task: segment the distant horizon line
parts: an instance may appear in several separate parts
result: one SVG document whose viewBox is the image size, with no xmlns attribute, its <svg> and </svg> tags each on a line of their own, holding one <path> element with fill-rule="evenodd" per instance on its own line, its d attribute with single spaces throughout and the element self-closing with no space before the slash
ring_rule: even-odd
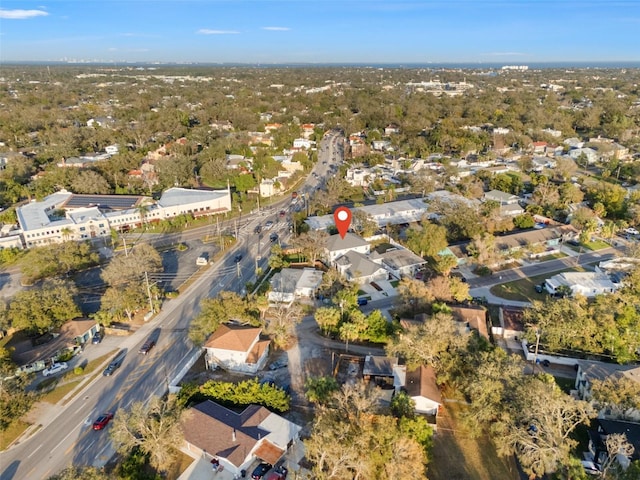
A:
<svg viewBox="0 0 640 480">
<path fill-rule="evenodd" d="M 182 62 L 168 61 L 164 62 L 150 61 L 87 61 L 79 60 L 75 61 L 55 60 L 22 61 L 14 60 L 0 61 L 0 67 L 7 65 L 24 66 L 43 66 L 47 65 L 70 66 L 133 66 L 156 67 L 177 67 L 196 66 L 209 67 L 213 66 L 254 67 L 272 68 L 277 67 L 348 67 L 425 68 L 439 68 L 444 67 L 466 69 L 489 68 L 500 68 L 504 66 L 526 66 L 531 69 L 562 68 L 640 68 L 640 60 L 596 61 L 570 61 L 506 62 L 485 62 L 481 61 L 473 62 L 274 62 L 270 63 L 258 62 Z"/>
</svg>

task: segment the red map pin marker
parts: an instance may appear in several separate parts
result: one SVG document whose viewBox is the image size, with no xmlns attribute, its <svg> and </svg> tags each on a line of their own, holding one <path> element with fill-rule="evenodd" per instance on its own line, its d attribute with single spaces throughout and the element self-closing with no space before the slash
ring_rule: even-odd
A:
<svg viewBox="0 0 640 480">
<path fill-rule="evenodd" d="M 352 214 L 349 208 L 345 207 L 338 207 L 334 212 L 334 221 L 340 235 L 343 240 L 350 226 L 352 218 Z"/>
</svg>

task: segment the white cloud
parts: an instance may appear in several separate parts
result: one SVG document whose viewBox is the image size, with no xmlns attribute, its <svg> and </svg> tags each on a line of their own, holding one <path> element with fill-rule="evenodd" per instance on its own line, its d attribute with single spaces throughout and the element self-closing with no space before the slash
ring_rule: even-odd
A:
<svg viewBox="0 0 640 480">
<path fill-rule="evenodd" d="M 196 32 L 197 34 L 208 35 L 222 35 L 237 34 L 241 33 L 239 31 L 227 30 L 219 30 L 205 29 L 201 29 Z"/>
<path fill-rule="evenodd" d="M 5 19 L 26 19 L 41 16 L 48 16 L 49 14 L 48 12 L 41 10 L 26 10 L 18 9 L 10 10 L 0 9 L 0 18 Z"/>
<path fill-rule="evenodd" d="M 282 27 L 273 26 L 269 27 L 262 27 L 263 30 L 274 31 L 288 31 L 291 29 L 288 27 Z"/>
</svg>

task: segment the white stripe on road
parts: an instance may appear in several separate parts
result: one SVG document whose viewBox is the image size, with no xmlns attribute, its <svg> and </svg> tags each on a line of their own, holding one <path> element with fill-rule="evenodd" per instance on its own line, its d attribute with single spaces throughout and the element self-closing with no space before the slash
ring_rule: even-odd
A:
<svg viewBox="0 0 640 480">
<path fill-rule="evenodd" d="M 42 446 L 42 444 L 40 445 L 27 456 L 27 458 L 29 458 L 35 454 Z"/>
</svg>

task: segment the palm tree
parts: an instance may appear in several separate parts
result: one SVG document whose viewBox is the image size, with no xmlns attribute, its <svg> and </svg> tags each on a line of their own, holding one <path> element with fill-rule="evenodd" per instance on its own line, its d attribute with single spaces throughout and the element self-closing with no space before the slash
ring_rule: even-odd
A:
<svg viewBox="0 0 640 480">
<path fill-rule="evenodd" d="M 63 241 L 68 241 L 73 233 L 73 231 L 72 229 L 68 227 L 65 227 L 61 229 L 61 233 Z"/>
</svg>

